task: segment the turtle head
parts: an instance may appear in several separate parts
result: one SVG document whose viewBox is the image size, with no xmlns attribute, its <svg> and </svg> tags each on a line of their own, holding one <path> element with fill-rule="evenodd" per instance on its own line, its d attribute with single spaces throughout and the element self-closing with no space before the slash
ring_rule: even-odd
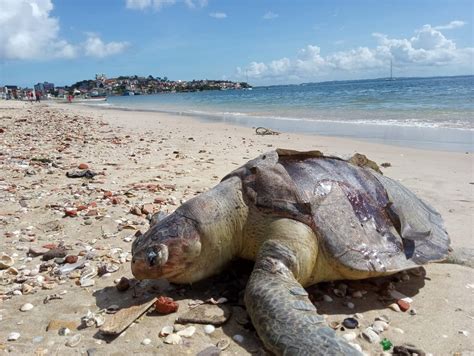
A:
<svg viewBox="0 0 474 356">
<path fill-rule="evenodd" d="M 177 283 L 186 283 L 193 282 L 192 278 L 194 270 L 200 265 L 198 261 L 201 254 L 201 238 L 198 229 L 198 223 L 192 217 L 188 217 L 179 210 L 161 220 L 154 225 L 144 234 L 136 238 L 132 246 L 132 273 L 138 279 L 150 279 L 167 278 L 169 281 Z"/>
</svg>

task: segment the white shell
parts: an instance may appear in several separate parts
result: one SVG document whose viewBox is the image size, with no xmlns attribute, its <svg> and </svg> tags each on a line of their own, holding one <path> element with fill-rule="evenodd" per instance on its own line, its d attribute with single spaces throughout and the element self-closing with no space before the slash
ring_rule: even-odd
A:
<svg viewBox="0 0 474 356">
<path fill-rule="evenodd" d="M 176 345 L 181 343 L 182 341 L 181 336 L 180 336 L 177 334 L 170 334 L 164 339 L 164 343 L 169 344 L 171 344 Z"/>
<path fill-rule="evenodd" d="M 215 327 L 214 326 L 209 324 L 210 325 L 205 325 L 204 328 L 204 332 L 207 334 L 211 334 L 215 331 Z"/>
<path fill-rule="evenodd" d="M 146 338 L 142 340 L 141 344 L 147 346 L 145 345 L 149 345 L 151 343 L 151 339 L 147 338 Z"/>
<path fill-rule="evenodd" d="M 195 333 L 196 329 L 194 326 L 190 326 L 186 328 L 178 332 L 177 331 L 177 335 L 181 336 L 182 337 L 190 337 Z"/>
<path fill-rule="evenodd" d="M 34 308 L 34 306 L 30 303 L 25 303 L 25 304 L 21 306 L 20 311 L 24 312 L 27 311 L 28 311 Z"/>
<path fill-rule="evenodd" d="M 367 327 L 362 333 L 362 336 L 368 341 L 371 343 L 377 343 L 380 341 L 380 337 L 379 336 L 371 327 Z"/>
</svg>

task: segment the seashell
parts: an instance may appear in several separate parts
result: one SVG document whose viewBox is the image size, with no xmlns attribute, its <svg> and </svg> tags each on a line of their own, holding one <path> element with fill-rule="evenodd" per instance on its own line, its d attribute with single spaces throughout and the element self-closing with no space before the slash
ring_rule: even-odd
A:
<svg viewBox="0 0 474 356">
<path fill-rule="evenodd" d="M 145 345 L 149 345 L 151 343 L 151 339 L 147 338 L 146 338 L 142 340 L 141 344 L 147 346 Z"/>
<path fill-rule="evenodd" d="M 9 335 L 7 340 L 10 341 L 15 341 L 19 339 L 21 335 L 19 332 L 11 332 Z"/>
<path fill-rule="evenodd" d="M 368 342 L 373 343 L 378 343 L 380 340 L 380 338 L 378 334 L 370 327 L 367 327 L 362 333 L 362 335 Z"/>
<path fill-rule="evenodd" d="M 214 326 L 209 324 L 210 325 L 205 325 L 204 328 L 204 332 L 207 334 L 211 334 L 215 331 L 215 327 Z"/>
<path fill-rule="evenodd" d="M 341 327 L 341 323 L 340 323 L 337 321 L 331 321 L 329 324 L 330 327 L 335 330 L 339 329 Z"/>
<path fill-rule="evenodd" d="M 34 306 L 30 303 L 26 303 L 20 307 L 20 311 L 25 312 L 30 310 L 34 308 Z"/>
<path fill-rule="evenodd" d="M 384 315 L 380 315 L 375 318 L 375 321 L 382 321 L 388 324 L 390 323 L 390 318 L 388 316 Z"/>
<path fill-rule="evenodd" d="M 69 347 L 74 347 L 78 346 L 82 339 L 82 335 L 81 334 L 77 334 L 71 337 L 66 341 L 65 345 Z"/>
<path fill-rule="evenodd" d="M 356 291 L 352 293 L 352 297 L 355 298 L 361 298 L 363 297 L 363 293 L 360 291 Z"/>
<path fill-rule="evenodd" d="M 161 330 L 159 334 L 160 337 L 164 337 L 168 335 L 173 333 L 174 329 L 173 326 L 164 326 Z"/>
<path fill-rule="evenodd" d="M 14 262 L 15 262 L 13 258 L 8 255 L 4 254 L 3 253 L 0 257 L 0 270 L 7 269 L 13 266 Z"/>
<path fill-rule="evenodd" d="M 398 304 L 397 303 L 393 303 L 391 304 L 387 307 L 396 312 L 400 312 L 401 310 Z"/>
<path fill-rule="evenodd" d="M 182 343 L 182 340 L 180 335 L 176 334 L 171 334 L 167 336 L 166 336 L 164 340 L 164 343 L 169 344 L 177 345 Z"/>
<path fill-rule="evenodd" d="M 373 322 L 372 329 L 378 334 L 379 334 L 388 329 L 388 324 L 385 322 L 380 320 Z"/>
<path fill-rule="evenodd" d="M 109 305 L 111 306 L 107 307 L 106 312 L 108 314 L 113 314 L 117 312 L 120 308 L 118 305 Z"/>
<path fill-rule="evenodd" d="M 182 337 L 190 337 L 195 333 L 196 329 L 194 326 L 190 326 L 186 328 L 178 332 L 177 331 L 177 335 L 181 336 Z"/>
<path fill-rule="evenodd" d="M 222 351 L 229 347 L 230 345 L 230 341 L 226 339 L 222 339 L 217 342 L 216 347 L 220 349 Z"/>
</svg>

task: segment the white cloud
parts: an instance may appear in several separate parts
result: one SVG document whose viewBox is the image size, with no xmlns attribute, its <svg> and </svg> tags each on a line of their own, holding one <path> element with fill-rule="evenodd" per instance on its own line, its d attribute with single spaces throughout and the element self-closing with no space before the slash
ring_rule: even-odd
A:
<svg viewBox="0 0 474 356">
<path fill-rule="evenodd" d="M 439 30 L 446 30 L 453 29 L 457 28 L 462 27 L 467 24 L 466 22 L 458 20 L 453 20 L 455 21 L 452 21 L 448 24 L 447 25 L 443 25 L 435 26 L 434 29 Z"/>
<path fill-rule="evenodd" d="M 278 14 L 271 12 L 273 11 L 269 11 L 265 13 L 262 18 L 265 20 L 269 20 L 278 18 L 279 16 Z"/>
<path fill-rule="evenodd" d="M 86 41 L 82 44 L 85 54 L 92 57 L 104 58 L 105 57 L 123 52 L 129 45 L 127 42 L 114 42 L 104 43 L 97 35 L 91 34 Z"/>
<path fill-rule="evenodd" d="M 227 18 L 227 14 L 222 12 L 213 12 L 215 13 L 210 13 L 209 16 L 217 19 L 222 19 Z"/>
<path fill-rule="evenodd" d="M 123 42 L 115 42 L 105 43 L 96 35 L 89 35 L 86 41 L 80 44 L 72 44 L 59 37 L 60 28 L 58 19 L 50 16 L 53 6 L 51 0 L 0 0 L 0 58 L 25 60 L 32 59 L 45 60 L 59 58 L 73 58 L 84 52 L 86 55 L 98 57 L 115 54 L 123 50 L 127 44 Z"/>
<path fill-rule="evenodd" d="M 166 6 L 170 6 L 180 2 L 184 3 L 189 8 L 203 7 L 207 6 L 208 2 L 207 0 L 126 0 L 126 7 L 130 9 L 141 10 L 146 9 L 150 7 L 157 11 Z"/>
<path fill-rule="evenodd" d="M 236 71 L 239 77 L 246 75 L 253 79 L 278 81 L 283 82 L 290 80 L 299 81 L 317 80 L 321 78 L 346 78 L 356 73 L 359 78 L 365 75 L 386 75 L 388 64 L 392 58 L 395 66 L 399 66 L 406 73 L 415 73 L 417 69 L 428 69 L 435 66 L 456 71 L 463 70 L 467 73 L 471 71 L 474 58 L 474 48 L 458 48 L 453 40 L 447 38 L 437 28 L 430 25 L 426 25 L 415 31 L 414 36 L 410 38 L 398 39 L 390 38 L 386 35 L 378 33 L 373 34 L 377 41 L 377 46 L 373 48 L 361 47 L 332 53 L 322 56 L 320 47 L 313 45 L 308 45 L 297 52 L 293 59 L 285 58 L 271 61 L 266 63 L 254 61 L 244 68 L 238 67 Z M 455 20 L 446 26 L 459 26 Z"/>
</svg>

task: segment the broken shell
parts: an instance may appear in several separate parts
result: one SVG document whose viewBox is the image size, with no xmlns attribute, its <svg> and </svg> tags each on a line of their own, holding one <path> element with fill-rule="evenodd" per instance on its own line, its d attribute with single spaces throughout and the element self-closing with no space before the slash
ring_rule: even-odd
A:
<svg viewBox="0 0 474 356">
<path fill-rule="evenodd" d="M 69 347 L 76 347 L 80 343 L 82 339 L 82 335 L 81 334 L 77 334 L 71 337 L 66 341 L 65 345 Z"/>
<path fill-rule="evenodd" d="M 10 333 L 7 340 L 10 341 L 14 341 L 18 340 L 21 335 L 19 332 L 14 332 Z"/>
<path fill-rule="evenodd" d="M 335 330 L 339 329 L 341 327 L 341 323 L 340 323 L 337 321 L 331 321 L 329 324 L 330 327 Z"/>
<path fill-rule="evenodd" d="M 20 311 L 25 312 L 30 310 L 34 308 L 34 306 L 30 303 L 25 303 L 25 304 L 21 306 Z"/>
<path fill-rule="evenodd" d="M 2 254 L 0 257 L 0 270 L 10 268 L 14 263 L 15 262 L 13 258 L 5 254 Z"/>
<path fill-rule="evenodd" d="M 168 335 L 173 333 L 174 329 L 173 326 L 164 326 L 161 330 L 159 334 L 160 337 L 164 337 Z"/>
<path fill-rule="evenodd" d="M 186 328 L 178 332 L 177 331 L 177 335 L 181 336 L 182 337 L 190 337 L 195 333 L 196 329 L 194 326 L 190 326 Z"/>
<path fill-rule="evenodd" d="M 169 344 L 177 345 L 183 342 L 180 335 L 176 334 L 171 334 L 164 338 L 164 343 Z"/>
<path fill-rule="evenodd" d="M 368 341 L 371 343 L 377 343 L 380 341 L 380 337 L 379 336 L 371 327 L 367 327 L 362 333 L 362 336 Z"/>
<path fill-rule="evenodd" d="M 230 341 L 226 339 L 222 339 L 217 342 L 216 347 L 220 349 L 222 351 L 229 347 L 230 345 Z"/>
<path fill-rule="evenodd" d="M 58 330 L 58 334 L 62 336 L 66 336 L 70 334 L 71 330 L 70 329 L 66 327 L 63 327 Z"/>
<path fill-rule="evenodd" d="M 396 312 L 400 312 L 401 310 L 398 304 L 397 303 L 393 303 L 391 304 L 387 307 Z"/>
</svg>

